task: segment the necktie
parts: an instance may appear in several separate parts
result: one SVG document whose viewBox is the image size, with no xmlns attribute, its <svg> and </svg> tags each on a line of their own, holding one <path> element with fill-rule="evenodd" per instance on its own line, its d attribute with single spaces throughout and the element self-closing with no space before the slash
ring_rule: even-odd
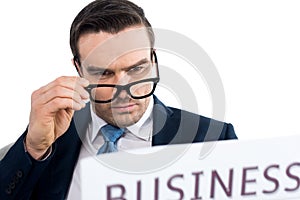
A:
<svg viewBox="0 0 300 200">
<path fill-rule="evenodd" d="M 121 137 L 124 132 L 124 129 L 108 124 L 99 129 L 102 134 L 105 142 L 98 151 L 96 155 L 100 154 L 114 152 L 118 151 L 117 148 L 116 141 Z"/>
</svg>

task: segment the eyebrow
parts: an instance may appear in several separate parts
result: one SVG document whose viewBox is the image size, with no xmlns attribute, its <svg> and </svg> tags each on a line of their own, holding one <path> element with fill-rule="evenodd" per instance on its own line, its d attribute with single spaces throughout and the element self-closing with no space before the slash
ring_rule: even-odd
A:
<svg viewBox="0 0 300 200">
<path fill-rule="evenodd" d="M 150 61 L 146 58 L 144 58 L 135 63 L 131 65 L 126 67 L 122 67 L 121 71 L 122 70 L 130 70 L 130 69 L 135 67 L 149 62 Z M 88 72 L 103 71 L 113 71 L 107 68 L 100 67 L 94 66 L 90 65 L 92 66 L 87 66 L 86 69 Z"/>
</svg>

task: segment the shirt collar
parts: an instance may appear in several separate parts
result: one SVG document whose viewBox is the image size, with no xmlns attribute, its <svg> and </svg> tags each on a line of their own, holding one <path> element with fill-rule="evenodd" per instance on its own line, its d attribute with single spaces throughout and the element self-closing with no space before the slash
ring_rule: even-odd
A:
<svg viewBox="0 0 300 200">
<path fill-rule="evenodd" d="M 134 135 L 139 138 L 145 140 L 149 140 L 151 137 L 152 131 L 142 131 L 142 129 L 146 129 L 149 130 L 149 126 L 151 126 L 150 130 L 152 130 L 153 119 L 152 118 L 152 113 L 154 105 L 154 101 L 152 96 L 150 100 L 149 104 L 145 112 L 140 120 L 137 123 L 125 128 L 129 131 Z M 107 124 L 103 119 L 96 115 L 97 114 L 93 111 L 92 104 L 90 104 L 91 116 L 92 119 L 90 127 L 91 128 L 90 135 L 90 141 L 93 142 L 97 136 L 99 131 L 103 126 Z"/>
</svg>

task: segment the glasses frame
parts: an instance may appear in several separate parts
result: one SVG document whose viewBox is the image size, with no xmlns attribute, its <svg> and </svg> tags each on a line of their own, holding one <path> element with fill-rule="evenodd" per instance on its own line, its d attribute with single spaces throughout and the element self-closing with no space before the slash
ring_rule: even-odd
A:
<svg viewBox="0 0 300 200">
<path fill-rule="evenodd" d="M 154 62 L 156 69 L 157 73 L 157 77 L 156 78 L 152 78 L 144 79 L 130 83 L 125 85 L 109 84 L 91 84 L 88 86 L 84 88 L 89 92 L 91 101 L 95 102 L 96 103 L 107 103 L 111 102 L 116 99 L 121 92 L 121 91 L 125 90 L 133 99 L 142 99 L 150 96 L 153 95 L 153 94 L 160 79 L 158 67 L 158 63 L 157 56 L 154 49 L 152 47 L 151 50 L 151 60 L 152 62 L 154 57 Z M 113 99 L 103 101 L 94 99 L 91 94 L 92 89 L 96 88 L 98 87 L 110 87 L 118 89 L 112 98 Z M 138 97 L 131 94 L 130 89 L 131 86 L 141 83 L 143 83 L 144 82 L 153 82 L 153 87 L 152 91 L 148 94 L 147 95 L 139 96 Z M 79 61 L 78 58 L 73 57 L 75 61 Z"/>
<path fill-rule="evenodd" d="M 159 78 L 148 78 L 150 79 L 145 79 L 134 82 L 124 85 L 106 84 L 90 84 L 90 85 L 86 87 L 86 89 L 90 94 L 90 98 L 93 102 L 98 103 L 108 103 L 112 101 L 117 98 L 120 93 L 124 90 L 134 99 L 142 99 L 150 96 L 154 93 L 156 86 L 159 81 Z M 92 89 L 96 88 L 100 88 L 98 87 L 107 87 L 116 88 L 117 90 L 112 99 L 103 101 L 94 99 L 91 94 Z M 143 83 L 144 82 L 153 82 L 153 88 L 151 92 L 149 94 L 141 96 L 135 96 L 131 94 L 130 89 L 131 86 L 141 83 Z"/>
</svg>

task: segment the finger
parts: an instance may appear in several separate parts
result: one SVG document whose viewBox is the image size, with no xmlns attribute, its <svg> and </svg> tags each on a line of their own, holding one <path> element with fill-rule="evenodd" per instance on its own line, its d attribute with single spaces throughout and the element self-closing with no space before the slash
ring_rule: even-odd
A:
<svg viewBox="0 0 300 200">
<path fill-rule="evenodd" d="M 45 108 L 46 113 L 50 113 L 55 114 L 60 110 L 73 110 L 77 111 L 80 110 L 85 107 L 85 103 L 79 103 L 69 98 L 62 98 L 58 97 L 52 100 L 53 101 L 48 102 L 44 108 Z"/>
<path fill-rule="evenodd" d="M 83 88 L 87 86 L 88 86 L 89 82 L 86 79 L 78 77 L 71 77 L 63 76 L 56 79 L 50 83 L 45 86 L 40 88 L 39 91 L 42 94 L 46 92 L 52 88 L 58 85 L 71 89 Z M 80 90 L 81 93 L 80 94 L 84 95 L 84 90 Z"/>
<path fill-rule="evenodd" d="M 89 85 L 83 87 L 82 85 L 76 85 L 76 87 L 74 89 L 81 97 L 82 98 L 85 100 L 89 99 L 89 94 L 85 88 L 86 87 Z"/>
<path fill-rule="evenodd" d="M 55 86 L 46 92 L 42 95 L 39 95 L 37 99 L 35 99 L 33 100 L 37 102 L 37 104 L 42 104 L 40 105 L 46 104 L 56 98 L 67 98 L 72 99 L 78 103 L 82 103 L 86 98 L 82 98 L 82 96 L 77 92 L 71 89 L 60 86 Z"/>
<path fill-rule="evenodd" d="M 60 88 L 62 91 L 66 91 L 66 89 L 73 90 L 77 92 L 80 96 L 82 99 L 86 100 L 89 98 L 89 94 L 84 88 L 88 83 L 89 82 L 84 79 L 76 77 L 61 77 L 39 89 L 35 91 L 32 95 L 32 100 L 37 100 L 43 97 L 47 94 L 49 94 L 49 91 L 54 91 L 54 94 L 58 94 L 56 95 L 59 96 L 63 97 L 63 96 L 59 90 Z M 42 98 L 41 102 L 45 102 L 44 98 Z M 47 99 L 51 98 L 47 95 L 46 97 Z"/>
</svg>

